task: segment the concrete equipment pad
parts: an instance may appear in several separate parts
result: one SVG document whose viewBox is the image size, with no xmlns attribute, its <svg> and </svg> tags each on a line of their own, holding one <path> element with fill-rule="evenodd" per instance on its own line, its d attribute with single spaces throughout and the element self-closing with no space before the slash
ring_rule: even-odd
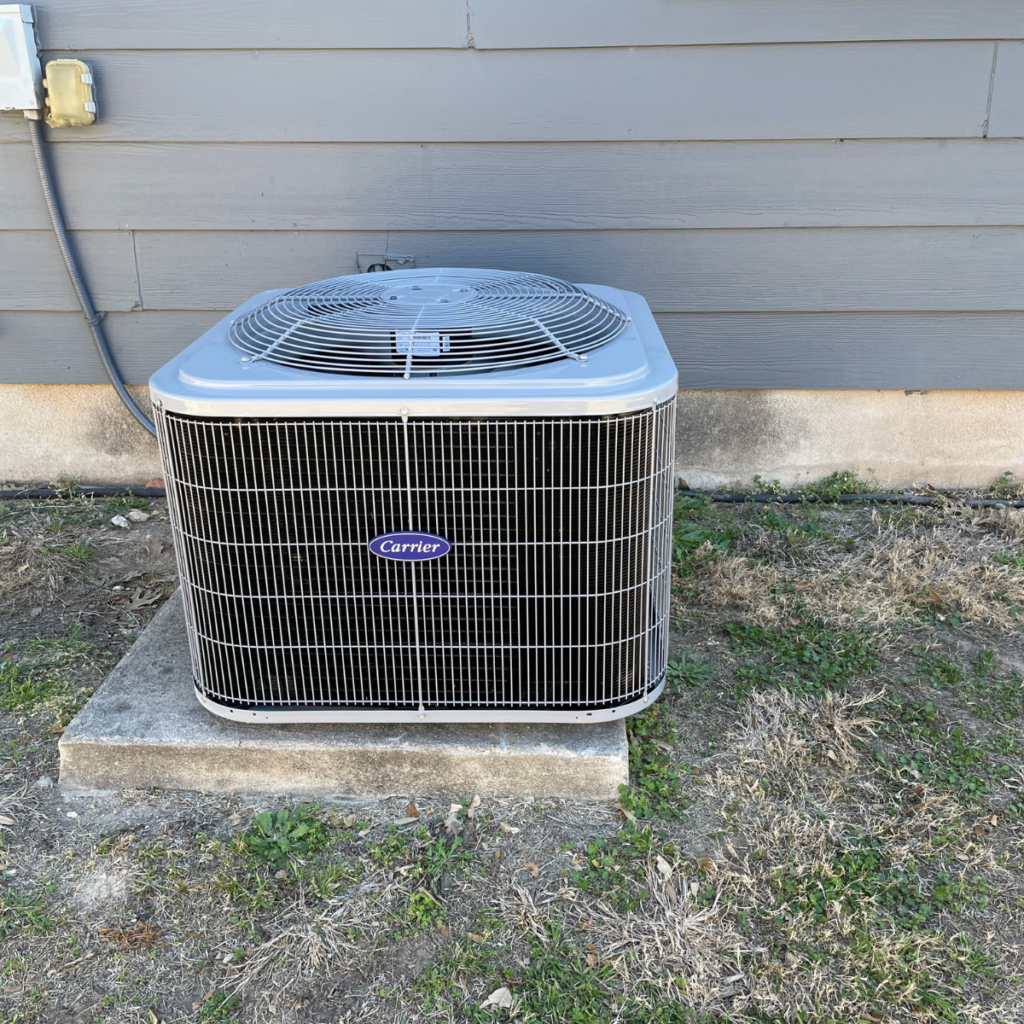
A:
<svg viewBox="0 0 1024 1024">
<path fill-rule="evenodd" d="M 619 785 L 628 782 L 628 754 L 623 720 L 588 725 L 444 724 L 246 725 L 216 717 L 202 708 L 194 695 L 181 591 L 170 598 L 60 739 L 60 784 L 67 790 L 144 789 L 154 787 L 207 792 L 269 793 L 360 797 L 470 795 L 615 799 Z"/>
</svg>

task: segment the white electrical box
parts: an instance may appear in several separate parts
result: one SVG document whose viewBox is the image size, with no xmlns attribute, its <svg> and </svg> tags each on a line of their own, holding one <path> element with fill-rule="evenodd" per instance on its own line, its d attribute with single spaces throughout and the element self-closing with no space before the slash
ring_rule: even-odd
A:
<svg viewBox="0 0 1024 1024">
<path fill-rule="evenodd" d="M 0 111 L 20 110 L 37 112 L 43 107 L 42 90 L 42 77 L 32 9 L 30 5 L 16 4 L 0 5 Z"/>
</svg>

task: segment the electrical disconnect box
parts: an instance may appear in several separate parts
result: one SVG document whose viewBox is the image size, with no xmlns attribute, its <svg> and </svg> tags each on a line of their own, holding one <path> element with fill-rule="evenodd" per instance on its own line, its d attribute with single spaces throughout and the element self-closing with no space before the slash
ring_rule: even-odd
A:
<svg viewBox="0 0 1024 1024">
<path fill-rule="evenodd" d="M 18 4 L 0 5 L 0 111 L 22 110 L 27 118 L 38 119 L 43 106 L 42 79 L 32 8 L 28 5 Z"/>
</svg>

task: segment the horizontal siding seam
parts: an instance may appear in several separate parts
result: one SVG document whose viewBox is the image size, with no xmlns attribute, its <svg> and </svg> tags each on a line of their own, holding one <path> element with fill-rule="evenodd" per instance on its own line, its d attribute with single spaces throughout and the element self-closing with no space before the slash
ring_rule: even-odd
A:
<svg viewBox="0 0 1024 1024">
<path fill-rule="evenodd" d="M 620 147 L 709 146 L 750 145 L 781 146 L 792 144 L 824 147 L 847 143 L 864 146 L 894 144 L 947 142 L 956 144 L 983 141 L 987 146 L 1002 143 L 1018 144 L 1022 136 L 996 136 L 992 137 L 955 135 L 921 136 L 824 136 L 737 138 L 594 139 L 482 140 L 478 139 L 460 140 L 398 139 L 394 140 L 252 139 L 138 139 L 113 138 L 91 139 L 73 130 L 68 135 L 62 130 L 48 130 L 49 141 L 81 147 L 119 147 L 126 148 L 158 147 L 204 148 L 217 147 L 320 147 L 324 148 L 369 147 L 420 147 L 430 149 L 445 149 L 513 147 L 532 147 L 565 148 L 585 146 Z M 0 146 L 30 146 L 26 135 L 25 139 L 0 137 Z"/>
<path fill-rule="evenodd" d="M 460 46 L 386 46 L 358 47 L 292 46 L 184 47 L 162 46 L 158 48 L 118 47 L 80 47 L 71 49 L 43 47 L 40 53 L 53 60 L 70 52 L 92 55 L 115 54 L 150 55 L 154 53 L 234 53 L 271 54 L 355 53 L 376 52 L 432 53 L 440 51 L 476 53 L 481 55 L 517 53 L 531 53 L 556 54 L 568 52 L 624 51 L 752 49 L 787 47 L 815 48 L 841 46 L 957 45 L 967 43 L 1024 42 L 1024 36 L 993 35 L 980 37 L 892 37 L 888 38 L 807 40 L 735 41 L 717 42 L 595 45 L 480 47 L 468 43 Z"/>
<path fill-rule="evenodd" d="M 636 234 L 730 233 L 811 232 L 826 233 L 883 232 L 902 233 L 948 231 L 1023 231 L 1022 223 L 964 223 L 950 222 L 915 225 L 892 224 L 868 225 L 745 226 L 616 227 L 582 228 L 565 227 L 516 229 L 503 227 L 462 229 L 403 227 L 380 228 L 374 227 L 349 227 L 337 229 L 271 227 L 206 229 L 190 227 L 176 228 L 68 228 L 69 235 L 131 235 L 133 243 L 135 234 L 147 236 L 188 234 L 205 236 L 270 234 L 277 235 L 338 235 L 361 234 L 380 231 L 400 236 L 409 234 L 451 237 L 487 236 L 491 235 L 512 236 Z M 0 235 L 25 234 L 45 235 L 51 232 L 44 228 L 0 228 Z"/>
<path fill-rule="evenodd" d="M 119 137 L 92 140 L 73 135 L 49 134 L 49 141 L 60 145 L 183 146 L 388 146 L 402 145 L 428 147 L 451 146 L 562 146 L 583 145 L 592 146 L 653 145 L 722 145 L 731 143 L 750 144 L 810 144 L 910 142 L 954 142 L 983 140 L 987 143 L 1006 141 L 1019 141 L 1024 135 L 1015 136 L 1005 135 L 993 138 L 982 135 L 980 125 L 978 134 L 879 136 L 753 136 L 682 138 L 669 137 L 636 139 L 618 138 L 528 139 L 397 139 L 391 140 L 357 139 L 320 140 L 316 139 L 274 140 L 242 139 L 130 139 Z M 23 145 L 22 139 L 0 139 L 0 145 Z M 85 131 L 89 129 L 73 129 L 70 131 Z"/>
</svg>

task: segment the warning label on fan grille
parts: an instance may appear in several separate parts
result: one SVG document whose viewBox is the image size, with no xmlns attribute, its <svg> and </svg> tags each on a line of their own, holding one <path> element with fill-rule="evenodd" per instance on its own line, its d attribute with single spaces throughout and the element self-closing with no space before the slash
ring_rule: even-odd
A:
<svg viewBox="0 0 1024 1024">
<path fill-rule="evenodd" d="M 411 354 L 415 357 L 436 357 L 450 351 L 450 337 L 436 332 L 422 332 L 405 330 L 395 332 L 397 354 L 406 356 Z"/>
</svg>

